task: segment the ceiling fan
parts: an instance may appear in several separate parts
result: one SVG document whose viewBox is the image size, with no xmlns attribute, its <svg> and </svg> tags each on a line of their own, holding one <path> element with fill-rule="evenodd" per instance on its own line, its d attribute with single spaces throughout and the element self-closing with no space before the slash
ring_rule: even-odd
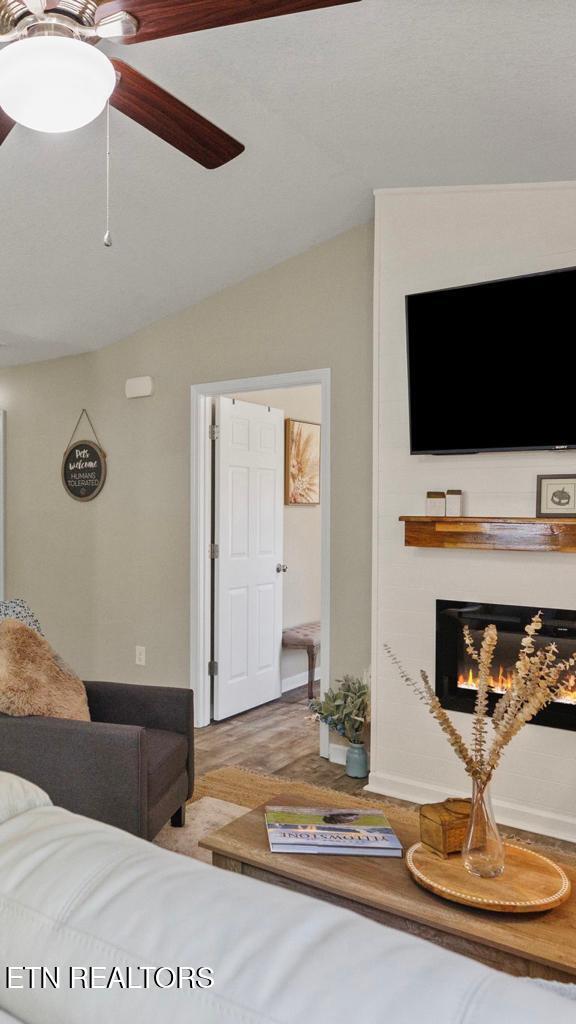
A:
<svg viewBox="0 0 576 1024">
<path fill-rule="evenodd" d="M 101 113 L 107 102 L 206 168 L 217 168 L 238 156 L 245 146 L 121 60 L 110 59 L 93 45 L 105 39 L 123 43 L 135 43 L 266 18 L 353 3 L 359 0 L 0 0 L 0 43 L 9 44 L 0 50 L 0 146 L 17 122 L 38 131 L 59 132 L 72 131 L 89 123 Z"/>
</svg>

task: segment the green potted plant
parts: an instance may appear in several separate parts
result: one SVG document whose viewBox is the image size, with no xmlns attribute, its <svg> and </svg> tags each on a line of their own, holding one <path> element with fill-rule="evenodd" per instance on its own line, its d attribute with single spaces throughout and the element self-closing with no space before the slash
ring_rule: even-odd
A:
<svg viewBox="0 0 576 1024">
<path fill-rule="evenodd" d="M 368 774 L 368 760 L 364 742 L 364 728 L 369 719 L 369 685 L 367 680 L 346 674 L 341 680 L 337 680 L 338 687 L 327 691 L 321 699 L 311 701 L 310 707 L 317 720 L 326 724 L 349 742 L 346 759 L 346 775 L 355 778 L 365 778 Z"/>
</svg>

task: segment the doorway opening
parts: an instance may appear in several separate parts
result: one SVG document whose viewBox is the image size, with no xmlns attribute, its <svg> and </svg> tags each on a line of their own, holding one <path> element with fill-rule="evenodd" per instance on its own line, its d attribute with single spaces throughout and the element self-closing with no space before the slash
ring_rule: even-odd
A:
<svg viewBox="0 0 576 1024">
<path fill-rule="evenodd" d="M 282 646 L 288 629 L 316 627 L 319 649 L 315 666 L 315 695 L 328 688 L 330 677 L 330 370 L 316 370 L 192 386 L 191 672 L 191 685 L 195 693 L 197 726 L 234 721 L 237 716 L 252 715 L 263 724 L 275 706 L 301 702 L 306 712 L 311 664 L 310 644 Z M 311 454 L 312 472 L 317 444 L 317 494 L 313 484 L 291 494 L 285 471 L 285 454 L 291 438 L 293 450 Z M 327 730 L 320 728 L 320 754 L 327 758 L 329 749 Z"/>
</svg>

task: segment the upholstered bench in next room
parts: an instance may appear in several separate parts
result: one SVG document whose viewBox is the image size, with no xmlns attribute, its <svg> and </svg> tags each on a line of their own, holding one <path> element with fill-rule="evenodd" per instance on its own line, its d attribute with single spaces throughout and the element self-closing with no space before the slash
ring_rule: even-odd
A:
<svg viewBox="0 0 576 1024">
<path fill-rule="evenodd" d="M 301 649 L 306 650 L 308 657 L 308 698 L 313 699 L 313 687 L 318 657 L 321 647 L 321 622 L 314 622 L 289 628 L 283 630 L 282 643 L 283 648 L 292 649 Z"/>
</svg>

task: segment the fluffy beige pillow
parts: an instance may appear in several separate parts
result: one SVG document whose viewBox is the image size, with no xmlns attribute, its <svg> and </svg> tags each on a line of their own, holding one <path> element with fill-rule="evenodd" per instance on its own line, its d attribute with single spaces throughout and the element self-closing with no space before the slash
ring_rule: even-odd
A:
<svg viewBox="0 0 576 1024">
<path fill-rule="evenodd" d="M 0 712 L 12 716 L 40 716 L 90 721 L 90 716 L 84 683 L 60 661 L 48 642 L 33 629 L 14 619 L 7 619 L 0 622 Z"/>
</svg>

